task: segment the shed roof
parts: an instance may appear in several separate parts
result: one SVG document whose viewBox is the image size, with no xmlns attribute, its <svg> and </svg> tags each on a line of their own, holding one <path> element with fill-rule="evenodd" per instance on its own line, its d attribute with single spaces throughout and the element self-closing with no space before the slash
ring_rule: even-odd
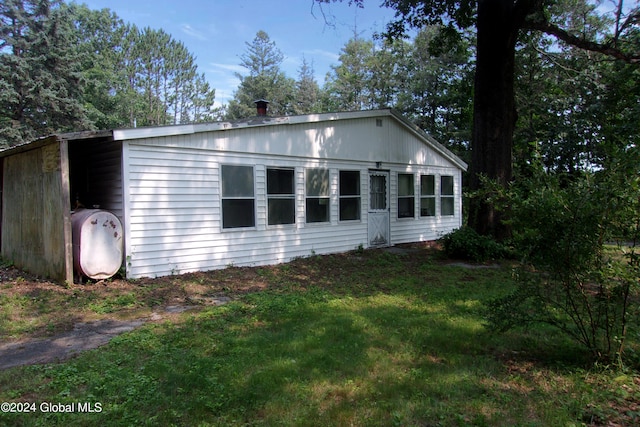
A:
<svg viewBox="0 0 640 427">
<path fill-rule="evenodd" d="M 240 128 L 272 126 L 280 126 L 310 123 L 317 123 L 353 119 L 380 117 L 390 117 L 394 119 L 409 132 L 413 134 L 428 146 L 463 170 L 467 170 L 468 166 L 465 162 L 417 126 L 405 118 L 398 112 L 392 109 L 310 114 L 294 116 L 284 116 L 278 117 L 260 116 L 234 121 L 223 121 L 208 123 L 202 123 L 148 127 L 67 133 L 63 133 L 46 137 L 0 151 L 0 157 L 4 157 L 44 145 L 55 140 L 100 139 L 104 141 L 121 141 L 177 135 L 187 135 L 205 132 L 226 131 Z"/>
</svg>

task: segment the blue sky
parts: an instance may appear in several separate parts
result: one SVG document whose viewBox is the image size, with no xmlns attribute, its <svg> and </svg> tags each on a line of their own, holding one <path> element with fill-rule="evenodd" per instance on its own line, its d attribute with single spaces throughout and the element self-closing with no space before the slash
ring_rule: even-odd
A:
<svg viewBox="0 0 640 427">
<path fill-rule="evenodd" d="M 243 74 L 247 71 L 240 66 L 240 55 L 246 52 L 246 42 L 251 42 L 259 30 L 265 30 L 285 57 L 281 68 L 289 77 L 296 78 L 303 58 L 313 65 L 318 83 L 322 85 L 331 65 L 337 64 L 340 51 L 356 30 L 361 37 L 366 38 L 385 29 L 386 23 L 394 18 L 394 11 L 380 7 L 380 0 L 369 0 L 363 9 L 348 5 L 348 1 L 323 6 L 323 11 L 311 0 L 75 0 L 93 9 L 109 8 L 125 21 L 144 27 L 162 29 L 184 44 L 197 59 L 198 69 L 204 73 L 211 86 L 216 89 L 216 104 L 229 102 L 238 84 L 235 72 Z M 335 25 L 327 25 L 323 12 L 328 18 Z"/>
</svg>

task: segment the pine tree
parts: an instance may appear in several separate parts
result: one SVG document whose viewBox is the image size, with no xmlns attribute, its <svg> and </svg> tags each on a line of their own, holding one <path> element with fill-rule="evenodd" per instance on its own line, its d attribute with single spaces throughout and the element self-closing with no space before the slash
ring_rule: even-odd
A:
<svg viewBox="0 0 640 427">
<path fill-rule="evenodd" d="M 262 99 L 269 101 L 269 114 L 274 116 L 283 115 L 289 115 L 293 113 L 293 106 L 295 81 L 287 76 L 281 71 L 280 66 L 284 59 L 283 55 L 265 31 L 258 31 L 252 43 L 246 43 L 247 52 L 241 56 L 241 65 L 249 71 L 248 75 L 244 76 L 238 73 L 236 75 L 241 82 L 228 107 L 227 118 L 232 119 L 240 119 L 255 116 L 255 100 Z"/>
<path fill-rule="evenodd" d="M 73 4 L 71 8 L 77 30 L 77 40 L 78 50 L 84 53 L 83 76 L 87 83 L 82 100 L 96 126 L 100 128 L 110 128 L 187 123 L 214 119 L 217 113 L 213 108 L 215 92 L 198 72 L 195 58 L 182 43 L 174 39 L 166 32 L 149 28 L 141 29 L 131 24 L 126 24 L 108 9 L 97 11 Z"/>
<path fill-rule="evenodd" d="M 332 67 L 332 71 L 328 74 L 326 84 L 327 94 L 326 107 L 331 110 L 338 111 L 357 111 L 372 108 L 372 98 L 370 90 L 371 71 L 370 63 L 374 50 L 374 42 L 355 37 L 347 42 L 339 58 L 340 64 Z"/>
<path fill-rule="evenodd" d="M 81 63 L 72 43 L 73 28 L 68 8 L 58 1 L 46 0 L 6 0 L 0 4 L 0 102 L 0 141 L 5 145 L 14 145 L 57 132 L 89 128 L 90 124 L 79 100 L 82 89 Z"/>
<path fill-rule="evenodd" d="M 298 79 L 296 83 L 296 87 L 295 102 L 293 108 L 295 114 L 307 114 L 320 112 L 320 106 L 319 102 L 320 96 L 320 88 L 314 76 L 313 64 L 309 64 L 304 57 L 299 72 Z"/>
</svg>

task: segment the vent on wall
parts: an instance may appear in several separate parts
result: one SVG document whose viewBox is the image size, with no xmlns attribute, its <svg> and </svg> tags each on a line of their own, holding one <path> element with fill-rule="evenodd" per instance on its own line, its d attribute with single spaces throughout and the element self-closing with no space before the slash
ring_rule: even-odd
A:
<svg viewBox="0 0 640 427">
<path fill-rule="evenodd" d="M 383 120 L 381 119 L 376 119 L 376 126 L 379 127 L 383 127 Z"/>
</svg>

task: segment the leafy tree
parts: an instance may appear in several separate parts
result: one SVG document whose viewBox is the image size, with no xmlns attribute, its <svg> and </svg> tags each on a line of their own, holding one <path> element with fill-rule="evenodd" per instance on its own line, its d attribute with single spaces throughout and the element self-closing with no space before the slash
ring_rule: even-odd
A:
<svg viewBox="0 0 640 427">
<path fill-rule="evenodd" d="M 355 37 L 346 42 L 339 57 L 340 65 L 332 66 L 332 70 L 327 76 L 325 87 L 328 99 L 325 103 L 328 109 L 336 111 L 355 111 L 372 108 L 373 106 L 370 84 L 372 70 L 370 65 L 374 52 L 374 42 Z"/>
<path fill-rule="evenodd" d="M 636 32 L 640 18 L 640 12 L 637 7 L 625 15 L 624 3 L 620 1 L 614 15 L 613 33 L 600 33 L 582 25 L 590 21 L 597 11 L 586 7 L 577 9 L 587 13 L 570 15 L 575 19 L 567 21 L 563 13 L 571 9 L 561 2 L 551 3 L 535 0 L 481 0 L 477 2 L 470 0 L 386 0 L 382 3 L 397 10 L 396 20 L 389 25 L 389 34 L 394 35 L 402 34 L 407 26 L 421 28 L 427 25 L 439 25 L 443 27 L 441 39 L 460 39 L 460 32 L 472 28 L 476 31 L 476 57 L 472 140 L 471 189 L 480 189 L 482 184 L 481 177 L 486 176 L 505 186 L 512 180 L 513 138 L 517 116 L 514 91 L 516 45 L 521 35 L 527 31 L 538 31 L 548 34 L 565 43 L 587 50 L 602 53 L 629 62 L 640 62 L 640 55 L 628 42 L 629 37 Z M 472 198 L 469 213 L 469 224 L 482 234 L 492 234 L 498 237 L 505 237 L 509 231 L 502 221 L 502 215 L 492 206 L 479 198 Z M 365 0 L 352 0 L 356 5 L 362 6 Z M 575 0 L 574 5 L 589 4 L 581 0 Z M 337 0 L 315 0 L 321 4 Z"/>
<path fill-rule="evenodd" d="M 90 127 L 85 111 L 79 101 L 83 83 L 80 72 L 81 64 L 79 57 L 73 49 L 72 38 L 73 27 L 68 10 L 57 1 L 43 0 L 8 0 L 0 3 L 0 89 L 0 144 L 13 145 L 52 133 Z"/>
<path fill-rule="evenodd" d="M 381 108 L 397 106 L 399 94 L 406 90 L 407 85 L 411 82 L 411 78 L 406 74 L 407 70 L 406 66 L 407 56 L 410 50 L 410 44 L 401 40 L 382 40 L 381 44 L 374 44 L 373 52 L 367 64 L 369 71 L 368 87 L 370 108 Z"/>
<path fill-rule="evenodd" d="M 296 83 L 295 101 L 293 107 L 294 114 L 304 114 L 320 112 L 320 87 L 315 79 L 313 65 L 308 63 L 304 57 L 302 64 L 299 70 L 298 79 Z"/>
<path fill-rule="evenodd" d="M 515 156 L 516 176 L 527 173 L 528 165 L 537 164 L 549 172 L 563 175 L 563 180 L 569 180 L 595 169 L 607 168 L 609 154 L 615 148 L 624 148 L 638 142 L 638 133 L 633 114 L 638 112 L 640 101 L 640 68 L 620 61 L 613 61 L 606 57 L 568 46 L 553 46 L 548 38 L 532 34 L 528 43 L 519 51 L 516 84 L 520 118 L 515 131 Z"/>
<path fill-rule="evenodd" d="M 255 100 L 264 99 L 270 102 L 269 109 L 271 115 L 288 115 L 293 113 L 293 109 L 295 86 L 295 81 L 287 76 L 281 71 L 280 67 L 285 57 L 269 37 L 267 33 L 261 30 L 256 35 L 251 43 L 246 42 L 247 50 L 240 58 L 242 66 L 248 70 L 249 74 L 245 76 L 238 73 L 236 75 L 240 81 L 239 86 L 228 106 L 227 115 L 229 119 L 240 119 L 255 116 Z"/>
<path fill-rule="evenodd" d="M 117 62 L 118 53 L 122 48 L 122 41 L 128 28 L 116 14 L 107 9 L 96 11 L 90 9 L 85 5 L 80 5 L 73 3 L 68 6 L 73 19 L 75 28 L 74 37 L 74 44 L 82 60 L 82 72 L 85 83 L 80 100 L 87 111 L 89 120 L 99 129 L 108 129 L 122 126 L 129 121 L 123 119 L 126 115 L 126 106 L 136 104 L 130 100 L 124 98 L 122 89 L 125 85 L 124 73 L 119 68 Z"/>
<path fill-rule="evenodd" d="M 463 158 L 468 157 L 468 147 L 471 135 L 473 78 L 472 73 L 472 58 L 473 50 L 464 39 L 447 49 L 434 49 L 433 42 L 438 35 L 439 27 L 428 27 L 421 30 L 416 36 L 412 45 L 407 47 L 407 54 L 403 56 L 405 65 L 402 71 L 406 81 L 398 97 L 398 103 L 396 107 L 420 127 L 427 131 Z"/>
<path fill-rule="evenodd" d="M 108 9 L 97 11 L 73 4 L 71 8 L 75 20 L 78 50 L 83 53 L 83 73 L 88 86 L 83 95 L 83 101 L 96 125 L 101 128 L 109 128 L 139 125 L 173 124 L 209 120 L 215 115 L 214 109 L 215 91 L 198 72 L 194 57 L 183 44 L 161 30 L 146 28 L 141 30 L 134 25 L 126 24 Z"/>
</svg>

